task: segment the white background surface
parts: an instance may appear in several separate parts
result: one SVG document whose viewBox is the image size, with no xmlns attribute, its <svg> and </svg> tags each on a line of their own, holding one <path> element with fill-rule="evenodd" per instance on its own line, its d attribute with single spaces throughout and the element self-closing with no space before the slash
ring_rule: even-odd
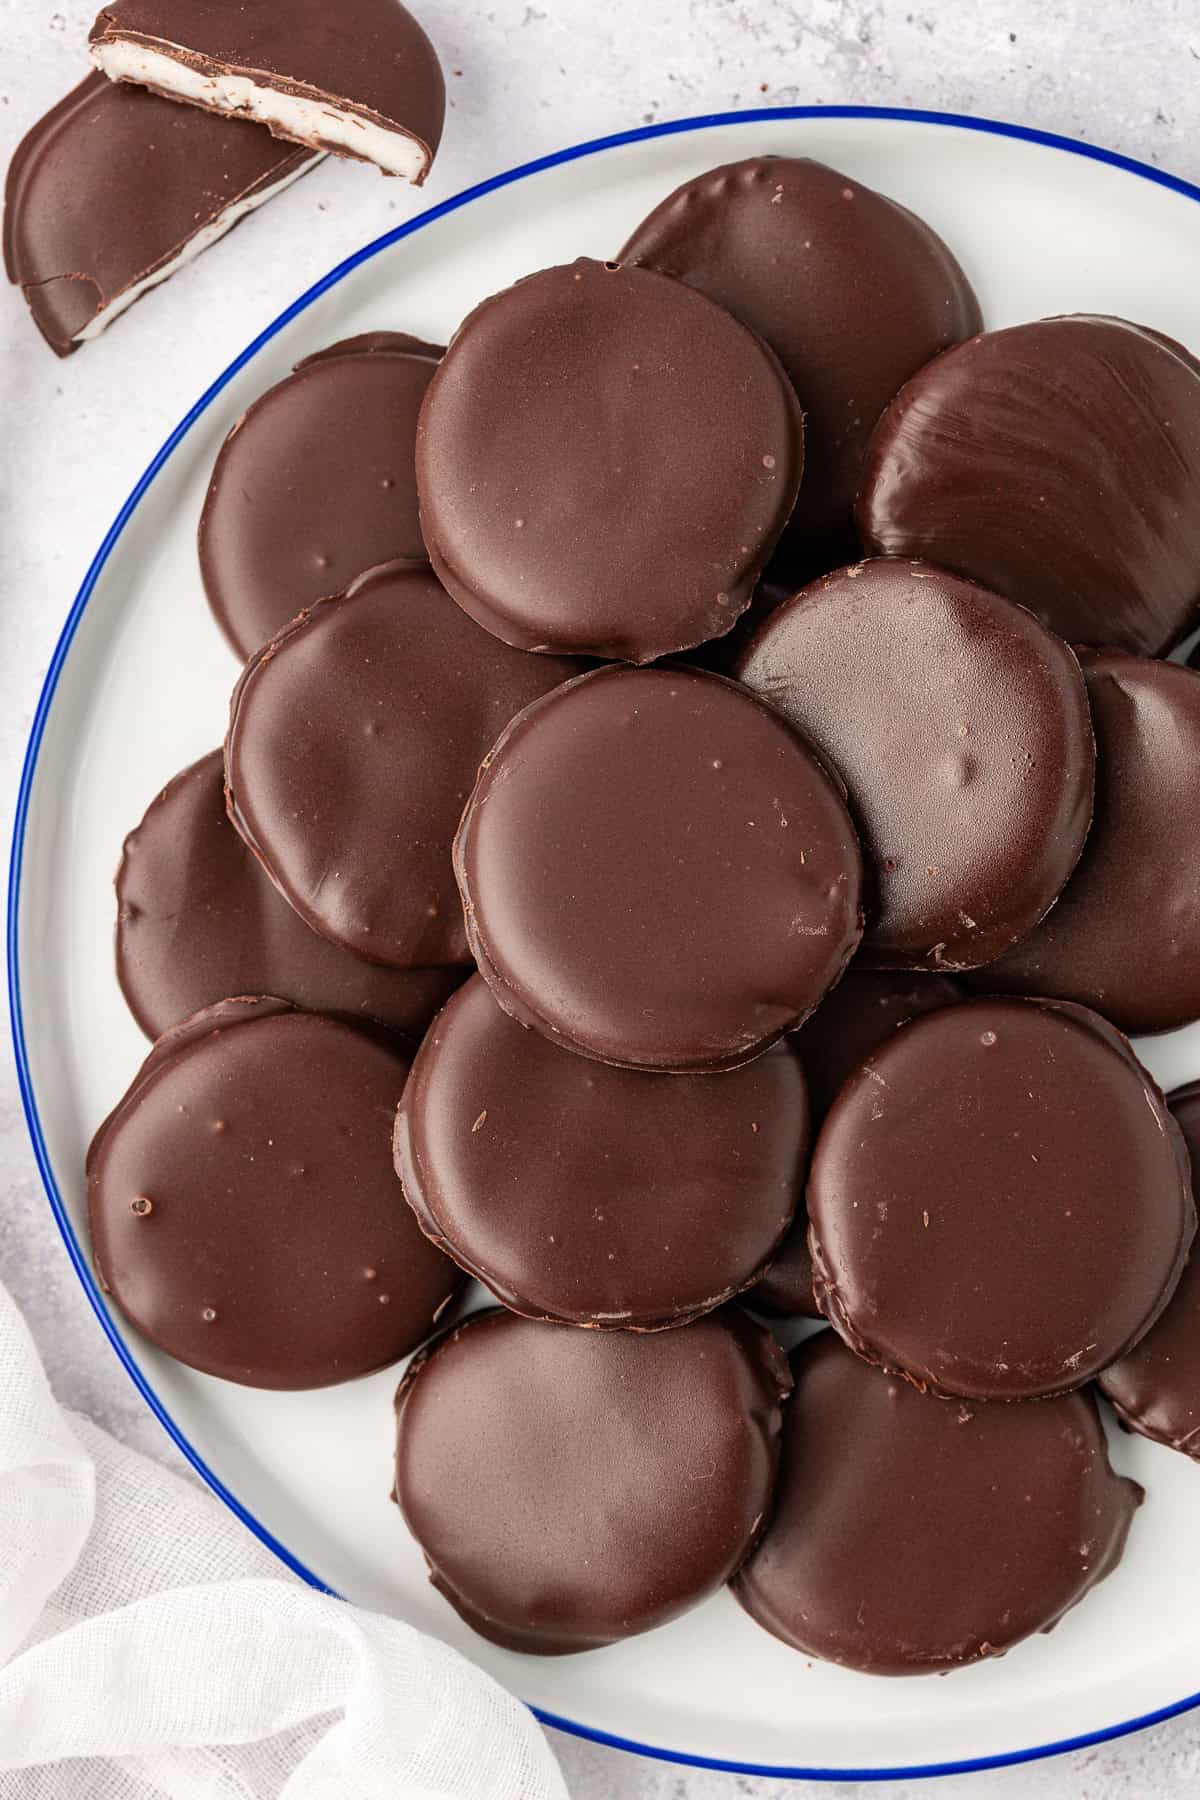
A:
<svg viewBox="0 0 1200 1800">
<path fill-rule="evenodd" d="M 446 65 L 451 103 L 444 147 L 423 197 L 353 165 L 325 165 L 66 364 L 42 345 L 14 292 L 0 293 L 0 833 L 6 843 L 20 757 L 51 646 L 91 554 L 140 470 L 193 399 L 244 343 L 305 285 L 367 238 L 494 170 L 581 138 L 649 120 L 744 105 L 846 101 L 925 106 L 1004 117 L 1102 142 L 1200 181 L 1200 18 L 1191 0 L 1067 0 L 946 0 L 926 7 L 909 0 L 646 0 L 598 9 L 592 1 L 430 0 L 419 8 Z M 115 1362 L 73 1278 L 51 1222 L 29 1151 L 5 1042 L 0 1078 L 0 1274 L 26 1309 L 61 1397 L 153 1455 L 170 1449 Z M 1200 1717 L 1070 1759 L 940 1783 L 930 1796 L 1107 1800 L 1200 1792 Z M 78 78 L 91 7 L 65 0 L 0 0 L 0 156 L 5 161 L 25 128 Z M 733 1795 L 913 1794 L 916 1786 L 811 1788 L 658 1768 L 562 1739 L 556 1742 L 575 1800 L 732 1800 Z"/>
</svg>

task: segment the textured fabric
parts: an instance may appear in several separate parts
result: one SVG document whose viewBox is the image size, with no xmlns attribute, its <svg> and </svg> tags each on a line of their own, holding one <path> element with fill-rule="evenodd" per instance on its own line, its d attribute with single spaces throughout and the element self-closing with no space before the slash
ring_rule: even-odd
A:
<svg viewBox="0 0 1200 1800">
<path fill-rule="evenodd" d="M 405 1625 L 334 1602 L 281 1573 L 280 1566 L 210 1495 L 112 1441 L 87 1421 L 63 1413 L 53 1399 L 28 1331 L 9 1296 L 0 1287 L 0 1800 L 381 1800 L 566 1800 L 566 1790 L 542 1732 L 526 1709 L 454 1651 Z"/>
</svg>

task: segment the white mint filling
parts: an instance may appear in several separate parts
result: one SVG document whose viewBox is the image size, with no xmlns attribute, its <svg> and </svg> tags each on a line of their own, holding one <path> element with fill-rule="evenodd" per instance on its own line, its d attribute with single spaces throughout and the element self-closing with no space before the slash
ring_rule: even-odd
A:
<svg viewBox="0 0 1200 1800">
<path fill-rule="evenodd" d="M 192 261 L 223 236 L 242 218 L 288 187 L 324 158 L 318 154 L 287 173 L 278 181 L 234 202 L 192 236 L 175 257 L 120 293 L 79 332 L 75 334 L 74 342 L 81 343 L 94 339 L 146 292 L 165 281 L 181 267 Z"/>
<path fill-rule="evenodd" d="M 429 164 L 423 145 L 403 131 L 386 129 L 328 102 L 288 95 L 245 76 L 205 74 L 166 50 L 154 49 L 120 40 L 94 43 L 91 53 L 95 64 L 112 79 L 131 81 L 220 113 L 250 118 L 277 129 L 278 133 L 299 144 L 343 149 L 375 164 L 384 172 L 417 183 Z"/>
</svg>

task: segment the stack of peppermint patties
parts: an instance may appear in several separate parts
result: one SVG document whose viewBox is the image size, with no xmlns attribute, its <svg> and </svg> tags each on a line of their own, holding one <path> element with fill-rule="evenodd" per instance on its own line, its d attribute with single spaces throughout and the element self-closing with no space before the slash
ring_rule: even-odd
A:
<svg viewBox="0 0 1200 1800">
<path fill-rule="evenodd" d="M 533 1653 L 584 1651 L 665 1622 L 728 1582 L 753 1618 L 802 1652 L 882 1674 L 942 1670 L 998 1653 L 1055 1621 L 1117 1563 L 1142 1490 L 1109 1467 L 1098 1392 L 1134 1431 L 1189 1452 L 1200 1442 L 1200 1296 L 1188 1144 L 1200 1149 L 1200 1086 L 1164 1099 L 1124 1034 L 1168 1032 L 1200 1017 L 1200 675 L 1168 657 L 1200 621 L 1200 371 L 1188 352 L 1148 327 L 1084 314 L 986 332 L 967 275 L 927 224 L 850 178 L 811 162 L 763 158 L 704 173 L 664 200 L 612 262 L 568 261 L 485 301 L 440 349 L 385 329 L 328 347 L 255 402 L 221 448 L 199 524 L 199 566 L 214 615 L 241 660 L 225 745 L 171 780 L 127 840 L 118 878 L 120 983 L 154 1050 L 94 1142 L 89 1165 L 93 1251 L 114 1302 L 158 1346 L 206 1373 L 269 1388 L 319 1387 L 387 1366 L 421 1345 L 397 1392 L 395 1498 L 445 1598 L 487 1638 Z"/>
</svg>

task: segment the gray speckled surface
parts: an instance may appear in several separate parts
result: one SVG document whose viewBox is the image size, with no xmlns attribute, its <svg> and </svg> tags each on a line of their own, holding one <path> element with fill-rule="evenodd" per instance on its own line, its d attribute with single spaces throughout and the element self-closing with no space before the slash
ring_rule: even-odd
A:
<svg viewBox="0 0 1200 1800">
<path fill-rule="evenodd" d="M 66 365 L 58 363 L 35 336 L 13 291 L 0 294 L 0 831 L 7 842 L 19 762 L 52 645 L 87 561 L 140 469 L 203 386 L 300 288 L 371 235 L 498 168 L 593 134 L 661 118 L 752 104 L 845 101 L 924 106 L 1005 117 L 1109 145 L 1200 182 L 1200 15 L 1193 0 L 943 0 L 663 0 L 598 8 L 588 0 L 419 0 L 449 75 L 451 107 L 443 150 L 422 200 L 349 164 L 327 165 Z M 49 1218 L 20 1111 L 5 1038 L 0 1091 L 0 1273 L 27 1311 L 60 1396 L 145 1452 L 166 1457 L 171 1449 L 118 1368 L 82 1298 Z M 1200 1793 L 1200 1722 L 1185 1718 L 1110 1746 L 1025 1768 L 938 1783 L 938 1800 L 1131 1800 Z M 0 157 L 5 161 L 25 127 L 83 73 L 81 49 L 95 6 L 67 0 L 0 0 Z M 880 1793 L 881 1788 L 775 1783 L 669 1768 L 556 1738 L 574 1800 L 716 1800 Z M 916 1793 L 919 1784 L 892 1784 L 893 1800 Z"/>
</svg>

